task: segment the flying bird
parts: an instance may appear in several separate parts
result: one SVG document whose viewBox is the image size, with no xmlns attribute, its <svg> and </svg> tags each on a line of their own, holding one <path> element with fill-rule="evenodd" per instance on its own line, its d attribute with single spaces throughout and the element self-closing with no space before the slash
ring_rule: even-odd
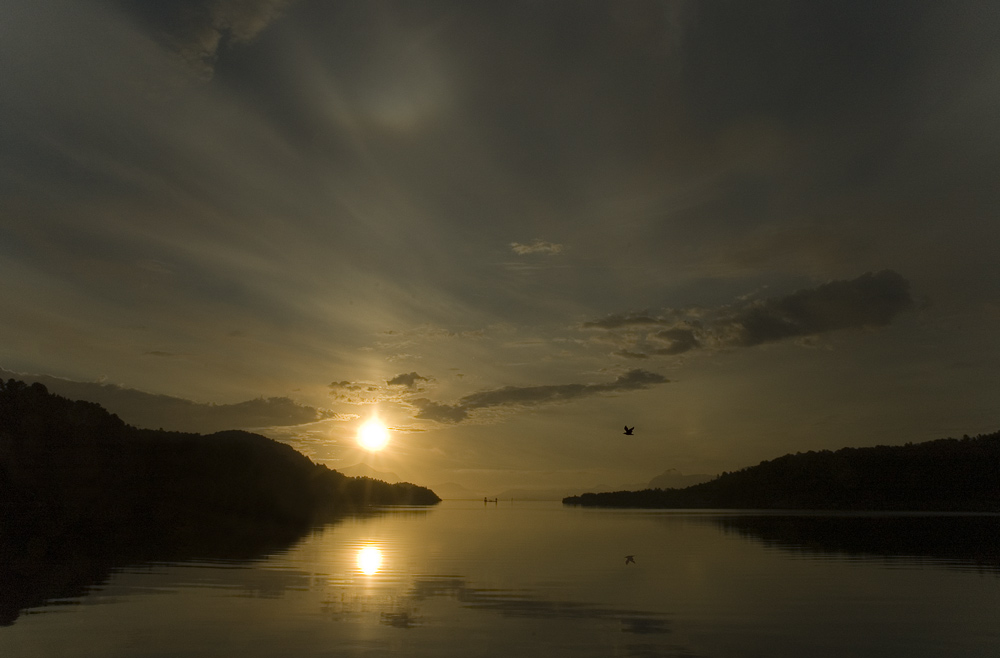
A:
<svg viewBox="0 0 1000 658">
<path fill-rule="evenodd" d="M 634 555 L 627 555 L 625 558 L 625 565 L 632 564 L 636 563 L 635 562 Z"/>
<path fill-rule="evenodd" d="M 630 428 L 626 424 L 624 427 L 624 434 L 627 435 L 633 435 L 634 426 Z"/>
</svg>

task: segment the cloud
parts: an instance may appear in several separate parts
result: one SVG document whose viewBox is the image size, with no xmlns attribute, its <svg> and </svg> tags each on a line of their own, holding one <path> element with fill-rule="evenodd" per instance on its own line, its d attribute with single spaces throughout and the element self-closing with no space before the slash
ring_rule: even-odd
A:
<svg viewBox="0 0 1000 658">
<path fill-rule="evenodd" d="M 613 354 L 620 357 L 624 358 L 633 359 L 646 359 L 651 358 L 649 354 L 627 350 L 623 349 L 615 352 Z"/>
<path fill-rule="evenodd" d="M 371 382 L 358 382 L 346 380 L 331 382 L 328 386 L 331 395 L 338 401 L 361 405 L 377 403 L 383 400 L 386 396 L 385 387 Z"/>
<path fill-rule="evenodd" d="M 336 390 L 352 391 L 352 392 L 365 390 L 371 388 L 371 385 L 358 382 L 353 382 L 346 380 L 329 383 L 329 388 Z"/>
<path fill-rule="evenodd" d="M 375 348 L 383 350 L 399 350 L 417 345 L 445 340 L 462 339 L 479 339 L 484 337 L 485 333 L 484 329 L 472 329 L 461 331 L 456 331 L 429 324 L 425 324 L 405 329 L 393 329 L 380 332 L 378 341 L 374 344 Z M 394 356 L 402 359 L 408 355 L 397 352 Z"/>
<path fill-rule="evenodd" d="M 214 64 L 220 50 L 230 43 L 243 43 L 250 42 L 279 17 L 295 0 L 181 0 L 171 3 L 153 3 L 137 2 L 127 3 L 126 7 L 140 18 L 172 49 L 179 55 L 203 77 L 210 78 L 214 71 Z"/>
<path fill-rule="evenodd" d="M 415 372 L 411 372 L 409 373 L 397 375 L 391 379 L 386 381 L 386 384 L 390 386 L 404 386 L 411 389 L 415 388 L 416 381 L 430 381 L 430 378 L 422 376 Z"/>
<path fill-rule="evenodd" d="M 661 318 L 652 317 L 650 314 L 643 312 L 619 314 L 613 314 L 597 320 L 585 322 L 581 325 L 585 328 L 616 329 L 626 327 L 656 325 L 661 324 L 665 321 Z"/>
<path fill-rule="evenodd" d="M 536 239 L 532 244 L 523 244 L 515 242 L 510 243 L 510 247 L 515 253 L 519 255 L 540 254 L 557 255 L 563 252 L 565 248 L 564 245 L 560 244 L 546 242 Z"/>
<path fill-rule="evenodd" d="M 441 404 L 423 398 L 410 401 L 418 409 L 417 418 L 449 423 L 456 423 L 467 419 L 472 411 L 489 408 L 508 408 L 567 402 L 595 395 L 646 389 L 654 385 L 668 382 L 668 379 L 659 374 L 640 369 L 633 369 L 618 377 L 613 382 L 594 384 L 563 384 L 519 387 L 510 386 L 473 393 L 462 398 L 454 405 Z"/>
<path fill-rule="evenodd" d="M 259 398 L 232 404 L 208 404 L 171 396 L 154 394 L 111 384 L 73 381 L 45 375 L 26 375 L 0 369 L 0 377 L 43 383 L 52 393 L 73 399 L 82 399 L 100 404 L 110 412 L 117 414 L 124 422 L 142 428 L 161 428 L 174 431 L 209 433 L 223 430 L 298 425 L 326 419 L 337 419 L 339 415 L 329 411 L 300 404 L 286 397 Z"/>
<path fill-rule="evenodd" d="M 412 404 L 418 409 L 418 413 L 414 416 L 419 419 L 432 420 L 445 423 L 458 423 L 467 419 L 470 411 L 459 404 L 455 405 L 440 404 L 425 398 L 419 398 L 412 401 Z"/>
<path fill-rule="evenodd" d="M 782 298 L 765 300 L 751 305 L 722 320 L 721 328 L 728 336 L 725 342 L 742 348 L 793 337 L 810 336 L 845 329 L 884 326 L 889 324 L 900 312 L 911 309 L 914 304 L 909 288 L 909 282 L 896 272 L 886 270 L 876 273 L 867 273 L 851 281 L 835 281 L 810 289 L 804 289 Z"/>
<path fill-rule="evenodd" d="M 842 330 L 886 326 L 900 313 L 914 307 L 909 281 L 891 269 L 873 273 L 869 272 L 853 280 L 837 280 L 812 288 L 802 289 L 786 296 L 755 301 L 741 299 L 742 305 L 711 310 L 668 311 L 656 316 L 647 312 L 615 314 L 583 323 L 581 328 L 605 330 L 601 339 L 611 342 L 619 348 L 614 354 L 624 358 L 644 358 L 652 355 L 672 356 L 709 346 L 720 348 L 747 347 L 794 338 L 820 335 Z"/>
<path fill-rule="evenodd" d="M 655 338 L 667 341 L 669 345 L 663 348 L 657 349 L 654 353 L 665 355 L 677 355 L 699 347 L 700 343 L 695 334 L 695 329 L 679 327 L 666 329 L 656 333 Z"/>
<path fill-rule="evenodd" d="M 432 382 L 432 378 L 423 376 L 414 371 L 397 375 L 386 381 L 384 385 L 372 382 L 343 380 L 331 382 L 328 386 L 331 395 L 339 401 L 351 404 L 366 405 L 389 401 L 400 401 L 423 389 L 418 382 Z"/>
</svg>

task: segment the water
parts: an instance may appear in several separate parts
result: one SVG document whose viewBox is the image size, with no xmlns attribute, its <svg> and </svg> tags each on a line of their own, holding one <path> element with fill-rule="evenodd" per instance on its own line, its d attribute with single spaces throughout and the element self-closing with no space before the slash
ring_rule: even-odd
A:
<svg viewBox="0 0 1000 658">
<path fill-rule="evenodd" d="M 195 559 L 116 566 L 100 579 L 70 596 L 25 609 L 0 632 L 0 655 L 13 657 L 88 656 L 463 656 L 577 656 L 774 657 L 997 656 L 1000 648 L 1000 516 L 954 517 L 851 515 L 803 516 L 563 508 L 559 503 L 447 501 L 431 509 L 388 511 L 365 518 L 351 518 L 315 531 L 283 550 L 253 560 Z"/>
</svg>

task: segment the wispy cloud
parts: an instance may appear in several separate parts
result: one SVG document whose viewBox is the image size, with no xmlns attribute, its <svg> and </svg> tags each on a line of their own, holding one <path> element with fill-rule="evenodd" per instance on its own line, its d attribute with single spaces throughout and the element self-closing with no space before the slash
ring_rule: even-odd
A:
<svg viewBox="0 0 1000 658">
<path fill-rule="evenodd" d="M 561 244 L 547 242 L 536 239 L 535 241 L 529 244 L 524 244 L 516 242 L 512 242 L 510 246 L 513 252 L 519 255 L 541 254 L 552 255 L 557 255 L 561 253 L 565 250 L 565 246 Z"/>
<path fill-rule="evenodd" d="M 623 358 L 634 359 L 647 359 L 651 356 L 645 353 L 631 351 L 622 349 L 624 350 L 619 350 L 613 353 L 615 355 Z"/>
<path fill-rule="evenodd" d="M 328 385 L 331 395 L 336 401 L 358 405 L 375 404 L 386 399 L 388 392 L 385 386 L 372 382 L 342 380 L 333 382 Z"/>
<path fill-rule="evenodd" d="M 364 405 L 390 401 L 399 401 L 424 390 L 421 382 L 429 383 L 433 381 L 432 377 L 427 377 L 415 372 L 399 374 L 381 383 L 375 382 L 345 380 L 332 382 L 327 386 L 333 399 L 351 404 Z"/>
<path fill-rule="evenodd" d="M 465 421 L 473 411 L 490 408 L 514 408 L 571 401 L 596 395 L 639 390 L 670 381 L 660 374 L 640 369 L 633 369 L 618 377 L 613 382 L 580 384 L 562 384 L 518 387 L 510 386 L 478 392 L 463 397 L 450 406 L 422 398 L 410 401 L 418 409 L 417 418 L 449 423 Z"/>
<path fill-rule="evenodd" d="M 600 319 L 584 322 L 582 326 L 586 328 L 613 329 L 628 327 L 656 325 L 663 324 L 667 319 L 660 317 L 654 317 L 647 312 L 637 312 L 633 313 L 613 314 Z"/>
<path fill-rule="evenodd" d="M 143 352 L 143 355 L 150 356 L 166 358 L 172 358 L 178 356 L 178 354 L 171 352 L 160 350 L 151 350 Z"/>
</svg>

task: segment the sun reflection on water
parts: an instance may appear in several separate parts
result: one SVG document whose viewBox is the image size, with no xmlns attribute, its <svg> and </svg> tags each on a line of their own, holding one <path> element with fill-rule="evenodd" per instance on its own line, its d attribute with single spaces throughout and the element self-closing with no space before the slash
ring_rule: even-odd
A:
<svg viewBox="0 0 1000 658">
<path fill-rule="evenodd" d="M 357 564 L 360 571 L 364 574 L 370 576 L 378 572 L 381 566 L 383 557 L 380 549 L 374 546 L 365 546 L 358 551 L 357 560 Z"/>
</svg>

